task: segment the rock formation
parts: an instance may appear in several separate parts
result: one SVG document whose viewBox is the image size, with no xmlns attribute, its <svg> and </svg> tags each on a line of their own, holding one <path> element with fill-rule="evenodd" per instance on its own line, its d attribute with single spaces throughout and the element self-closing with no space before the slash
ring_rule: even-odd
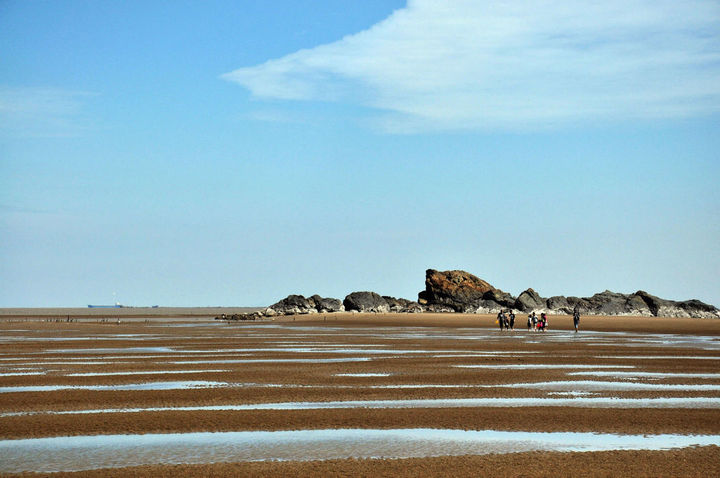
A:
<svg viewBox="0 0 720 478">
<path fill-rule="evenodd" d="M 340 300 L 332 298 L 323 298 L 318 295 L 314 295 L 309 298 L 299 295 L 289 295 L 289 296 L 270 306 L 264 312 L 264 316 L 307 314 L 331 312 L 340 312 L 345 310 Z"/>
<path fill-rule="evenodd" d="M 345 310 L 343 304 L 339 299 L 331 298 L 323 298 L 318 295 L 314 295 L 308 299 L 316 310 L 321 313 L 338 312 Z"/>
<path fill-rule="evenodd" d="M 418 301 L 420 305 L 439 306 L 445 306 L 457 312 L 475 312 L 482 304 L 486 293 L 502 295 L 506 293 L 496 289 L 485 281 L 467 272 L 457 270 L 440 272 L 429 268 L 426 272 L 425 290 L 418 294 Z"/>
<path fill-rule="evenodd" d="M 360 292 L 353 292 L 346 296 L 343 302 L 346 311 L 373 312 L 386 313 L 390 311 L 390 307 L 387 301 L 380 295 L 374 292 L 369 292 L 364 291 Z"/>
<path fill-rule="evenodd" d="M 547 307 L 547 300 L 542 298 L 534 289 L 530 288 L 520 294 L 513 304 L 513 308 L 517 309 L 524 312 L 529 312 L 535 310 L 543 309 Z"/>
<path fill-rule="evenodd" d="M 680 302 L 661 299 L 643 291 L 627 294 L 605 291 L 586 298 L 555 296 L 543 299 L 532 287 L 523 292 L 516 298 L 469 273 L 456 270 L 443 272 L 430 269 L 426 270 L 425 290 L 418 293 L 419 301 L 429 312 L 438 312 L 451 310 L 459 312 L 495 313 L 502 309 L 513 309 L 524 312 L 546 312 L 552 314 L 571 314 L 576 305 L 583 315 L 643 316 L 720 318 L 720 311 L 715 307 L 697 300 L 689 300 Z"/>
<path fill-rule="evenodd" d="M 423 307 L 419 303 L 402 298 L 396 298 L 388 296 L 383 296 L 389 307 L 390 312 L 407 313 L 419 313 L 424 311 Z"/>
<path fill-rule="evenodd" d="M 308 298 L 301 295 L 291 295 L 270 306 L 263 312 L 217 317 L 218 320 L 253 320 L 264 317 L 284 315 L 326 313 L 353 311 L 369 313 L 408 313 L 433 312 L 496 313 L 504 309 L 512 309 L 522 312 L 546 312 L 554 315 L 571 314 L 576 306 L 582 315 L 645 316 L 675 317 L 720 318 L 720 311 L 715 307 L 697 300 L 675 301 L 662 299 L 643 291 L 627 294 L 605 291 L 586 298 L 557 296 L 543 298 L 534 289 L 529 288 L 516 297 L 467 272 L 458 270 L 442 271 L 427 269 L 425 281 L 425 289 L 418 294 L 418 302 L 386 296 L 366 291 L 349 293 L 343 301 L 314 295 Z"/>
</svg>

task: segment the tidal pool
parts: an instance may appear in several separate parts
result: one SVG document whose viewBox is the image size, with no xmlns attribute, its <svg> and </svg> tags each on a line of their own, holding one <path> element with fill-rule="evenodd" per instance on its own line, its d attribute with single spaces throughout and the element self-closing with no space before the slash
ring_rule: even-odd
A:
<svg viewBox="0 0 720 478">
<path fill-rule="evenodd" d="M 231 372 L 231 370 L 195 370 L 189 369 L 187 370 L 165 370 L 143 371 L 106 372 L 69 373 L 65 376 L 114 376 L 137 375 L 154 375 L 177 374 L 213 373 L 218 373 Z"/>
<path fill-rule="evenodd" d="M 672 355 L 600 355 L 593 358 L 606 359 L 631 360 L 651 360 L 655 359 L 660 360 L 720 360 L 720 356 L 694 356 Z"/>
<path fill-rule="evenodd" d="M 145 390 L 167 390 L 186 389 L 201 388 L 224 387 L 230 386 L 230 384 L 225 382 L 197 381 L 169 381 L 165 382 L 155 382 L 128 384 L 108 385 L 48 385 L 26 386 L 16 386 L 0 387 L 0 393 L 27 392 L 46 392 L 62 390 L 82 390 L 105 391 L 122 391 Z"/>
<path fill-rule="evenodd" d="M 388 377 L 392 374 L 388 373 L 336 373 L 338 374 L 334 374 L 334 376 L 345 377 Z"/>
<path fill-rule="evenodd" d="M 356 362 L 364 362 L 374 360 L 369 357 L 348 357 L 346 358 L 314 358 L 292 359 L 256 359 L 250 358 L 246 359 L 212 360 L 182 360 L 168 361 L 165 363 L 178 364 L 208 364 L 247 363 L 333 363 Z"/>
<path fill-rule="evenodd" d="M 507 384 L 495 385 L 498 387 L 538 389 L 560 391 L 598 391 L 602 390 L 621 391 L 668 391 L 672 390 L 679 391 L 716 391 L 720 390 L 720 385 L 710 384 L 669 384 L 647 383 L 628 382 L 598 381 L 585 380 L 581 381 L 559 381 L 537 382 Z"/>
<path fill-rule="evenodd" d="M 525 364 L 487 364 L 453 365 L 453 367 L 462 368 L 495 369 L 525 369 L 529 370 L 535 368 L 542 369 L 624 369 L 637 368 L 632 365 L 613 365 L 591 364 L 554 364 L 532 363 L 527 363 Z"/>
<path fill-rule="evenodd" d="M 566 375 L 577 376 L 597 376 L 602 377 L 625 378 L 631 379 L 638 378 L 660 379 L 669 378 L 682 378 L 705 379 L 720 379 L 720 373 L 676 373 L 654 372 L 642 372 L 634 371 L 630 372 L 618 371 L 581 371 L 579 372 L 570 372 Z"/>
<path fill-rule="evenodd" d="M 22 376 L 41 375 L 45 375 L 45 372 L 6 372 L 8 373 L 2 372 L 4 373 L 0 373 L 0 377 L 7 377 Z"/>
<path fill-rule="evenodd" d="M 54 415 L 160 412 L 171 411 L 234 411 L 257 410 L 297 410 L 320 409 L 356 409 L 360 408 L 377 409 L 406 408 L 424 408 L 523 407 L 570 407 L 593 408 L 619 408 L 624 409 L 639 408 L 720 409 L 720 397 L 705 397 L 629 398 L 576 396 L 571 392 L 570 398 L 530 397 L 465 398 L 451 399 L 370 400 L 310 402 L 288 402 L 194 406 L 87 409 L 83 410 L 56 410 L 0 413 L 0 417 L 49 414 Z"/>
<path fill-rule="evenodd" d="M 281 460 L 295 460 L 302 461 L 353 458 L 400 458 L 508 453 L 540 450 L 553 451 L 654 450 L 720 444 L 720 435 L 632 435 L 562 432 L 514 432 L 487 430 L 421 429 L 332 429 L 281 431 L 207 432 L 172 434 L 113 435 L 59 437 L 0 441 L 0 473 L 15 473 L 29 471 L 45 473 L 156 464 L 205 463 Z"/>
</svg>

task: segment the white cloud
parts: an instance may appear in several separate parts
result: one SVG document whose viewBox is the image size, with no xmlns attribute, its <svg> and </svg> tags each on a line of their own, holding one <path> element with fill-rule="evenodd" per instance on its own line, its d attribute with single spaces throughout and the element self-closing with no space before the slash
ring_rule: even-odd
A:
<svg viewBox="0 0 720 478">
<path fill-rule="evenodd" d="M 0 134 L 15 137 L 67 137 L 80 135 L 87 127 L 86 122 L 83 118 L 83 100 L 94 95 L 94 93 L 64 90 L 60 88 L 0 86 Z"/>
<path fill-rule="evenodd" d="M 474 0 L 409 0 L 408 5 L 367 30 L 315 48 L 300 51 L 254 66 L 241 68 L 221 76 L 248 88 L 256 98 L 333 101 L 377 108 L 379 125 L 390 132 L 443 129 L 541 127 L 567 122 L 640 118 L 682 117 L 719 111 L 720 107 L 720 5 L 716 0 L 601 0 L 597 1 L 555 0 L 478 1 Z"/>
</svg>

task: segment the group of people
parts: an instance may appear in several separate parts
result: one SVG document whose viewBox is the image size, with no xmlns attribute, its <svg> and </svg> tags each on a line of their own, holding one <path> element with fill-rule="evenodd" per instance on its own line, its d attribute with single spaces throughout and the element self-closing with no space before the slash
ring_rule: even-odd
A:
<svg viewBox="0 0 720 478">
<path fill-rule="evenodd" d="M 543 311 L 538 319 L 534 311 L 530 314 L 528 314 L 527 324 L 528 330 L 537 331 L 546 331 L 548 326 L 548 321 L 547 314 Z"/>
<path fill-rule="evenodd" d="M 514 329 L 514 325 L 516 316 L 511 308 L 506 315 L 505 310 L 501 310 L 498 314 L 496 322 L 499 324 L 500 330 L 504 330 L 505 329 L 509 330 Z"/>
<path fill-rule="evenodd" d="M 539 318 L 534 311 L 528 315 L 527 322 L 528 331 L 546 331 L 548 327 L 548 318 L 546 313 L 542 312 Z M 499 324 L 500 330 L 514 330 L 515 319 L 516 317 L 513 310 L 509 309 L 508 311 L 502 310 L 498 313 L 496 323 Z M 578 332 L 580 319 L 580 315 L 579 308 L 576 306 L 573 311 L 573 324 L 576 332 Z"/>
</svg>

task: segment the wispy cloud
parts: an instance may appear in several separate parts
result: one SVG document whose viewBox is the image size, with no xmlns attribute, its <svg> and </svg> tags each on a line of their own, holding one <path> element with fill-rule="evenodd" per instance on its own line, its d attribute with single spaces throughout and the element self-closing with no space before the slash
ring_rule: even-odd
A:
<svg viewBox="0 0 720 478">
<path fill-rule="evenodd" d="M 4 136 L 21 137 L 66 137 L 77 136 L 88 128 L 88 123 L 83 110 L 83 104 L 88 98 L 97 95 L 91 92 L 73 91 L 57 88 L 35 87 L 0 86 L 0 134 Z"/>
<path fill-rule="evenodd" d="M 475 0 L 409 0 L 408 5 L 367 30 L 315 48 L 303 50 L 258 65 L 238 69 L 221 76 L 248 88 L 255 97 L 268 99 L 333 101 L 378 108 L 377 123 L 387 131 L 537 127 L 581 121 L 683 117 L 720 111 L 720 3 L 714 0 L 608 0 L 581 2 L 573 0 L 527 0 L 479 2 Z"/>
</svg>

